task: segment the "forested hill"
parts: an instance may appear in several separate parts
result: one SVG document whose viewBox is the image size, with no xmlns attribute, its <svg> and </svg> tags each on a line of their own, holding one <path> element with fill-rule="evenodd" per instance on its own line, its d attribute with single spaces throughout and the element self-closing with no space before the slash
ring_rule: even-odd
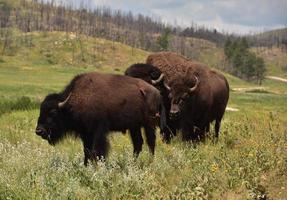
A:
<svg viewBox="0 0 287 200">
<path fill-rule="evenodd" d="M 71 5 L 55 4 L 56 1 L 48 1 L 51 3 L 45 3 L 41 0 L 0 0 L 0 28 L 14 27 L 19 29 L 24 32 L 31 32 L 35 31 L 46 32 L 58 31 L 67 32 L 73 32 L 78 34 L 82 34 L 94 37 L 98 37 L 127 44 L 133 47 L 139 48 L 150 51 L 169 50 L 174 51 L 189 57 L 194 58 L 192 45 L 194 45 L 190 37 L 210 41 L 216 43 L 216 45 L 222 46 L 228 37 L 235 38 L 238 37 L 225 33 L 221 33 L 217 30 L 204 27 L 194 23 L 189 27 L 185 28 L 172 26 L 164 23 L 157 18 L 116 10 L 106 7 L 96 7 L 93 9 L 87 7 L 89 0 L 83 0 L 80 7 L 75 8 L 75 6 Z M 268 33 L 273 39 L 269 40 L 267 36 L 261 36 L 264 34 L 254 35 L 249 39 L 254 46 L 275 44 L 278 46 L 285 43 L 286 39 L 286 29 L 283 34 L 278 35 L 278 32 L 275 31 Z M 1 35 L 8 33 L 2 30 Z M 264 41 L 268 40 L 268 44 Z"/>
<path fill-rule="evenodd" d="M 279 47 L 286 48 L 287 44 L 287 28 L 281 28 L 283 29 L 278 29 L 264 32 L 249 36 L 247 38 L 249 42 L 252 46 L 263 47 L 270 47 L 274 46 Z"/>
<path fill-rule="evenodd" d="M 1 21 L 0 41 L 3 45 L 2 52 L 3 55 L 8 48 L 13 49 L 13 44 L 22 38 L 28 43 L 30 39 L 28 33 L 33 32 L 38 32 L 45 33 L 58 31 L 68 34 L 73 33 L 79 41 L 83 41 L 82 35 L 106 39 L 113 42 L 119 42 L 130 46 L 136 48 L 152 51 L 171 50 L 194 59 L 202 60 L 202 55 L 207 51 L 212 51 L 215 57 L 217 54 L 216 45 L 206 40 L 181 36 L 181 29 L 168 26 L 159 21 L 143 15 L 135 15 L 130 12 L 126 13 L 119 10 L 112 10 L 108 8 L 99 7 L 92 11 L 85 9 L 76 10 L 71 8 L 53 4 L 45 4 L 38 1 L 18 0 L 10 1 L 4 0 L 0 0 L 0 6 L 2 11 L 0 15 Z M 208 63 L 215 67 L 218 63 L 214 63 Z M 20 38 L 18 32 L 23 33 Z"/>
</svg>

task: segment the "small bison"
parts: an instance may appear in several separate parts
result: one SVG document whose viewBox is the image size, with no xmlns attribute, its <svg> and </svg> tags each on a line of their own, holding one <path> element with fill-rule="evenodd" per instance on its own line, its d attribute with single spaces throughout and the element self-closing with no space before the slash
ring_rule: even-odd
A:
<svg viewBox="0 0 287 200">
<path fill-rule="evenodd" d="M 143 139 L 141 133 L 141 127 L 144 128 L 147 142 L 150 152 L 154 155 L 156 135 L 155 137 L 154 119 L 161 105 L 161 99 L 160 92 L 151 85 L 139 79 L 120 75 L 102 74 L 95 72 L 77 75 L 62 92 L 48 95 L 41 104 L 40 113 L 36 130 L 36 134 L 49 142 L 52 146 L 62 139 L 65 135 L 71 134 L 82 139 L 84 150 L 84 163 L 86 166 L 88 161 L 107 156 L 108 146 L 107 136 L 110 131 L 120 131 L 124 132 L 129 129 L 134 149 L 134 154 L 137 156 L 142 150 Z"/>
</svg>

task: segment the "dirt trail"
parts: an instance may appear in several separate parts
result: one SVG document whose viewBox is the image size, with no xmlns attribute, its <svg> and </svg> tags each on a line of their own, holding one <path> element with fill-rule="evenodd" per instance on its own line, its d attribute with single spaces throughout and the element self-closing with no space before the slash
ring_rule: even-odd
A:
<svg viewBox="0 0 287 200">
<path fill-rule="evenodd" d="M 226 111 L 236 112 L 240 110 L 239 109 L 230 107 L 226 107 Z"/>
<path fill-rule="evenodd" d="M 244 87 L 236 88 L 232 88 L 233 91 L 242 91 L 243 92 L 255 90 L 266 90 L 269 88 L 267 87 L 263 87 L 257 86 L 259 87 Z"/>
<path fill-rule="evenodd" d="M 267 79 L 270 79 L 279 81 L 287 83 L 287 79 L 281 78 L 282 77 L 272 76 L 266 76 Z"/>
</svg>

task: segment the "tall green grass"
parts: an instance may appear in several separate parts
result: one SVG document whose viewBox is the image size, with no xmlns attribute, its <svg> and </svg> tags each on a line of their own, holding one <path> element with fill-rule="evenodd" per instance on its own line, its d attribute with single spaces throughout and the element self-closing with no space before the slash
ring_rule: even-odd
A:
<svg viewBox="0 0 287 200">
<path fill-rule="evenodd" d="M 5 113 L 7 113 L 20 110 L 30 110 L 34 109 L 39 108 L 40 102 L 32 101 L 29 97 L 23 96 L 14 100 L 9 99 L 5 100 L 1 100 L 0 103 L 0 116 L 4 114 Z"/>
<path fill-rule="evenodd" d="M 183 143 L 177 138 L 169 145 L 162 144 L 158 137 L 157 143 L 156 154 L 154 158 L 150 156 L 146 147 L 140 157 L 136 161 L 132 155 L 132 146 L 127 135 L 115 133 L 110 136 L 111 146 L 111 151 L 107 161 L 91 165 L 87 168 L 83 166 L 83 154 L 79 140 L 69 138 L 54 148 L 43 141 L 34 134 L 34 128 L 38 111 L 31 110 L 11 113 L 1 117 L 0 121 L 2 125 L 0 129 L 1 136 L 0 149 L 0 199 L 8 199 L 127 199 L 222 199 L 240 192 L 240 199 L 259 199 L 267 196 L 277 199 L 283 198 L 285 194 L 276 193 L 276 185 L 272 180 L 286 178 L 287 165 L 286 161 L 287 157 L 286 150 L 287 139 L 286 128 L 271 114 L 250 116 L 243 114 L 239 114 L 240 120 L 230 122 L 228 113 L 223 124 L 219 142 L 215 145 L 210 141 L 195 146 Z M 286 182 L 282 180 L 282 188 Z"/>
</svg>

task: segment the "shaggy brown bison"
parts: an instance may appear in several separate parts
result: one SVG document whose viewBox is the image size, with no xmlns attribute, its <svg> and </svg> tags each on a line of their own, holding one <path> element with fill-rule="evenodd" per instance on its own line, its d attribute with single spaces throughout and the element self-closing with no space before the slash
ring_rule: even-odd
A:
<svg viewBox="0 0 287 200">
<path fill-rule="evenodd" d="M 138 155 L 142 149 L 143 140 L 140 129 L 143 127 L 145 131 L 147 143 L 152 154 L 154 154 L 155 144 L 155 130 L 153 121 L 161 103 L 161 99 L 160 92 L 154 87 L 142 80 L 125 76 L 94 73 L 88 73 L 76 76 L 62 92 L 48 95 L 41 104 L 40 113 L 36 130 L 36 134 L 47 140 L 50 144 L 54 145 L 67 134 L 72 134 L 82 139 L 84 150 L 84 164 L 87 165 L 88 160 L 92 160 L 98 157 L 105 157 L 108 149 L 107 133 L 111 131 L 124 131 L 128 129 L 133 143 L 134 150 L 134 154 Z"/>
<path fill-rule="evenodd" d="M 170 113 L 171 117 L 180 117 L 180 129 L 182 130 L 183 140 L 196 140 L 205 136 L 205 132 L 209 132 L 210 123 L 215 120 L 215 139 L 217 139 L 219 134 L 220 124 L 226 108 L 229 97 L 229 86 L 227 81 L 224 76 L 213 70 L 208 70 L 199 72 L 195 69 L 200 66 L 197 64 L 191 65 L 188 71 L 183 75 L 176 75 L 166 86 L 170 91 L 171 106 Z"/>
<path fill-rule="evenodd" d="M 167 126 L 171 127 L 171 131 L 175 134 L 176 129 L 181 129 L 183 133 L 183 139 L 186 140 L 195 139 L 199 136 L 203 136 L 204 131 L 209 131 L 209 124 L 215 119 L 215 136 L 218 137 L 220 122 L 224 113 L 229 96 L 229 87 L 226 78 L 217 72 L 211 70 L 206 66 L 202 64 L 171 52 L 160 52 L 149 55 L 147 59 L 147 64 L 137 64 L 130 67 L 126 70 L 126 75 L 140 78 L 158 87 L 161 92 L 166 110 L 167 115 L 171 115 L 167 120 Z M 172 135 L 167 130 L 164 135 L 165 140 L 169 141 Z"/>
</svg>

